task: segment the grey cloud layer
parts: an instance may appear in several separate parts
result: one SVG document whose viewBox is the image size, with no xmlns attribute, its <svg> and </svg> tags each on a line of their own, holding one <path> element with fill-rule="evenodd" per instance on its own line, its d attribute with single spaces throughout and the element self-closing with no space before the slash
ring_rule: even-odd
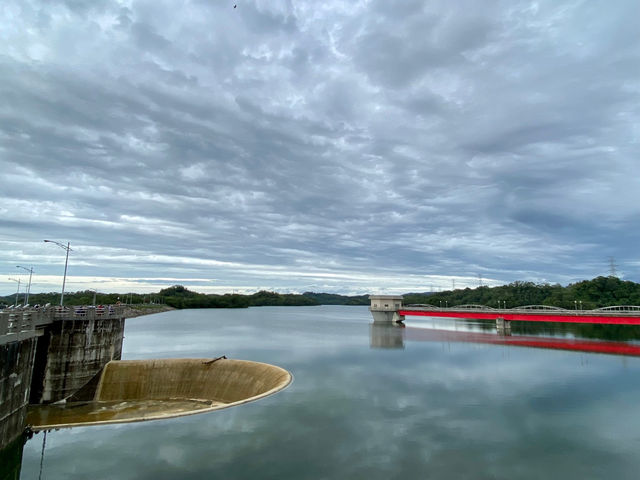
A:
<svg viewBox="0 0 640 480">
<path fill-rule="evenodd" d="M 637 279 L 638 162 L 640 50 L 634 20 L 639 12 L 635 2 L 497 2 L 479 7 L 476 2 L 257 2 L 241 2 L 235 10 L 224 2 L 103 2 L 8 2 L 0 10 L 5 28 L 0 34 L 0 148 L 3 263 L 9 270 L 17 260 L 40 259 L 42 271 L 57 272 L 54 258 L 39 242 L 46 237 L 69 239 L 87 252 L 102 248 L 114 252 L 108 267 L 83 257 L 75 272 L 94 276 L 99 266 L 110 275 L 158 275 L 158 267 L 180 273 L 183 256 L 195 259 L 184 275 L 221 279 L 229 284 L 259 286 L 276 279 L 282 288 L 303 288 L 298 279 L 237 274 L 232 268 L 212 267 L 210 261 L 234 261 L 251 268 L 361 275 L 392 275 L 426 274 L 475 277 L 479 273 L 498 282 L 522 279 L 565 281 L 607 273 L 606 257 L 615 256 L 628 278 Z M 158 264 L 150 259 L 154 256 L 170 259 Z M 339 291 L 343 283 L 324 285 Z"/>
</svg>

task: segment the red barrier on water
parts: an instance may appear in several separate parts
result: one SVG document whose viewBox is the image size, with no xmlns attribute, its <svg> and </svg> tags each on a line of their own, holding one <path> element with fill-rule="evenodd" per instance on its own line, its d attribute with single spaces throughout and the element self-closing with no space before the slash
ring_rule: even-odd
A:
<svg viewBox="0 0 640 480">
<path fill-rule="evenodd" d="M 405 332 L 405 339 L 412 341 L 423 341 L 472 343 L 515 346 L 561 350 L 631 356 L 640 356 L 640 345 L 621 342 L 574 339 L 551 337 L 521 336 L 505 336 L 487 333 L 444 330 L 437 329 L 406 327 Z"/>
<path fill-rule="evenodd" d="M 456 311 L 430 310 L 423 310 L 401 309 L 397 314 L 407 316 L 423 316 L 453 318 L 495 320 L 499 318 L 510 321 L 526 321 L 549 322 L 572 323 L 609 324 L 632 325 L 640 325 L 640 316 L 610 315 L 583 315 L 578 313 L 574 314 L 532 313 L 499 311 L 491 312 L 479 312 L 460 310 Z"/>
</svg>

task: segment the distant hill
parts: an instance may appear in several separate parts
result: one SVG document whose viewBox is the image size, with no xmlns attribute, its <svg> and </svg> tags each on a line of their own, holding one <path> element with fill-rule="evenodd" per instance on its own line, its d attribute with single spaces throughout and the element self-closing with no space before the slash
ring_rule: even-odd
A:
<svg viewBox="0 0 640 480">
<path fill-rule="evenodd" d="M 302 294 L 305 297 L 313 299 L 319 303 L 317 304 L 330 305 L 369 305 L 369 295 L 345 296 L 337 294 L 306 292 Z"/>
<path fill-rule="evenodd" d="M 508 308 L 533 304 L 556 306 L 570 309 L 577 308 L 589 309 L 615 305 L 640 305 L 640 284 L 610 276 L 577 282 L 566 286 L 517 281 L 507 285 L 495 287 L 484 286 L 472 289 L 468 288 L 439 292 L 409 293 L 404 295 L 404 304 L 427 304 L 452 306 L 466 304 L 480 304 L 493 307 L 504 306 Z M 347 296 L 338 294 L 306 292 L 302 294 L 284 294 L 262 291 L 250 295 L 232 294 L 217 295 L 194 292 L 181 285 L 176 285 L 151 294 L 106 294 L 89 291 L 69 292 L 65 293 L 65 305 L 91 305 L 95 294 L 97 304 L 114 304 L 118 302 L 129 304 L 160 303 L 176 308 L 244 308 L 252 306 L 357 305 L 369 305 L 368 295 Z M 50 292 L 30 295 L 29 304 L 58 304 L 60 300 L 60 293 Z M 15 294 L 0 297 L 0 305 L 12 305 L 15 301 Z M 24 295 L 20 294 L 18 303 L 24 302 Z"/>
<path fill-rule="evenodd" d="M 307 292 L 303 294 L 283 294 L 265 291 L 260 291 L 250 295 L 234 294 L 207 294 L 195 292 L 181 285 L 174 285 L 155 293 L 142 295 L 130 293 L 122 294 L 109 294 L 95 293 L 95 304 L 115 304 L 119 302 L 126 304 L 161 303 L 178 309 L 187 308 L 246 308 L 252 306 L 311 306 L 323 304 L 342 305 L 368 305 L 368 299 L 366 295 L 352 297 L 333 294 Z M 78 292 L 65 292 L 65 305 L 91 305 L 94 300 L 94 291 L 80 291 Z M 38 304 L 43 305 L 48 304 L 57 305 L 60 300 L 60 294 L 53 292 L 48 293 L 35 293 L 30 295 L 28 302 L 32 305 Z M 15 294 L 0 298 L 0 306 L 13 305 L 15 301 Z M 24 302 L 24 295 L 20 294 L 18 300 L 19 305 Z"/>
</svg>

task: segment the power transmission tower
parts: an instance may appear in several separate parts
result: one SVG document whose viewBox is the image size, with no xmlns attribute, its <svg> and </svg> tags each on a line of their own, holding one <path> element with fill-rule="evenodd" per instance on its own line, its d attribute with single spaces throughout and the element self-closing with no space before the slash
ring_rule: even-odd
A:
<svg viewBox="0 0 640 480">
<path fill-rule="evenodd" d="M 616 268 L 617 266 L 615 262 L 615 258 L 612 256 L 610 256 L 609 259 L 609 276 L 612 277 L 617 277 Z"/>
</svg>

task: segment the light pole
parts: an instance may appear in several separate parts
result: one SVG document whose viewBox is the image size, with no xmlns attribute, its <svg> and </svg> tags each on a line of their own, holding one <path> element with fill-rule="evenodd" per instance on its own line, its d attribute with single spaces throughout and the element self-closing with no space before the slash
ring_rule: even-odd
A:
<svg viewBox="0 0 640 480">
<path fill-rule="evenodd" d="M 9 280 L 11 280 L 17 282 L 18 284 L 16 295 L 16 299 L 14 305 L 14 307 L 17 307 L 18 301 L 19 292 L 20 284 L 20 279 L 9 278 Z"/>
<path fill-rule="evenodd" d="M 65 265 L 63 280 L 62 291 L 61 295 L 60 306 L 63 306 L 65 288 L 67 268 L 68 263 L 68 259 L 70 248 L 70 242 L 68 242 L 66 246 L 64 244 L 54 241 L 48 240 L 44 240 L 44 242 L 51 243 L 53 243 L 57 245 L 66 250 L 66 254 Z"/>
<path fill-rule="evenodd" d="M 32 279 L 33 267 L 27 268 L 23 266 L 17 265 L 16 268 L 19 268 L 29 272 L 30 273 L 29 280 L 26 293 L 25 296 L 25 305 L 27 305 L 29 300 L 31 281 Z"/>
</svg>

